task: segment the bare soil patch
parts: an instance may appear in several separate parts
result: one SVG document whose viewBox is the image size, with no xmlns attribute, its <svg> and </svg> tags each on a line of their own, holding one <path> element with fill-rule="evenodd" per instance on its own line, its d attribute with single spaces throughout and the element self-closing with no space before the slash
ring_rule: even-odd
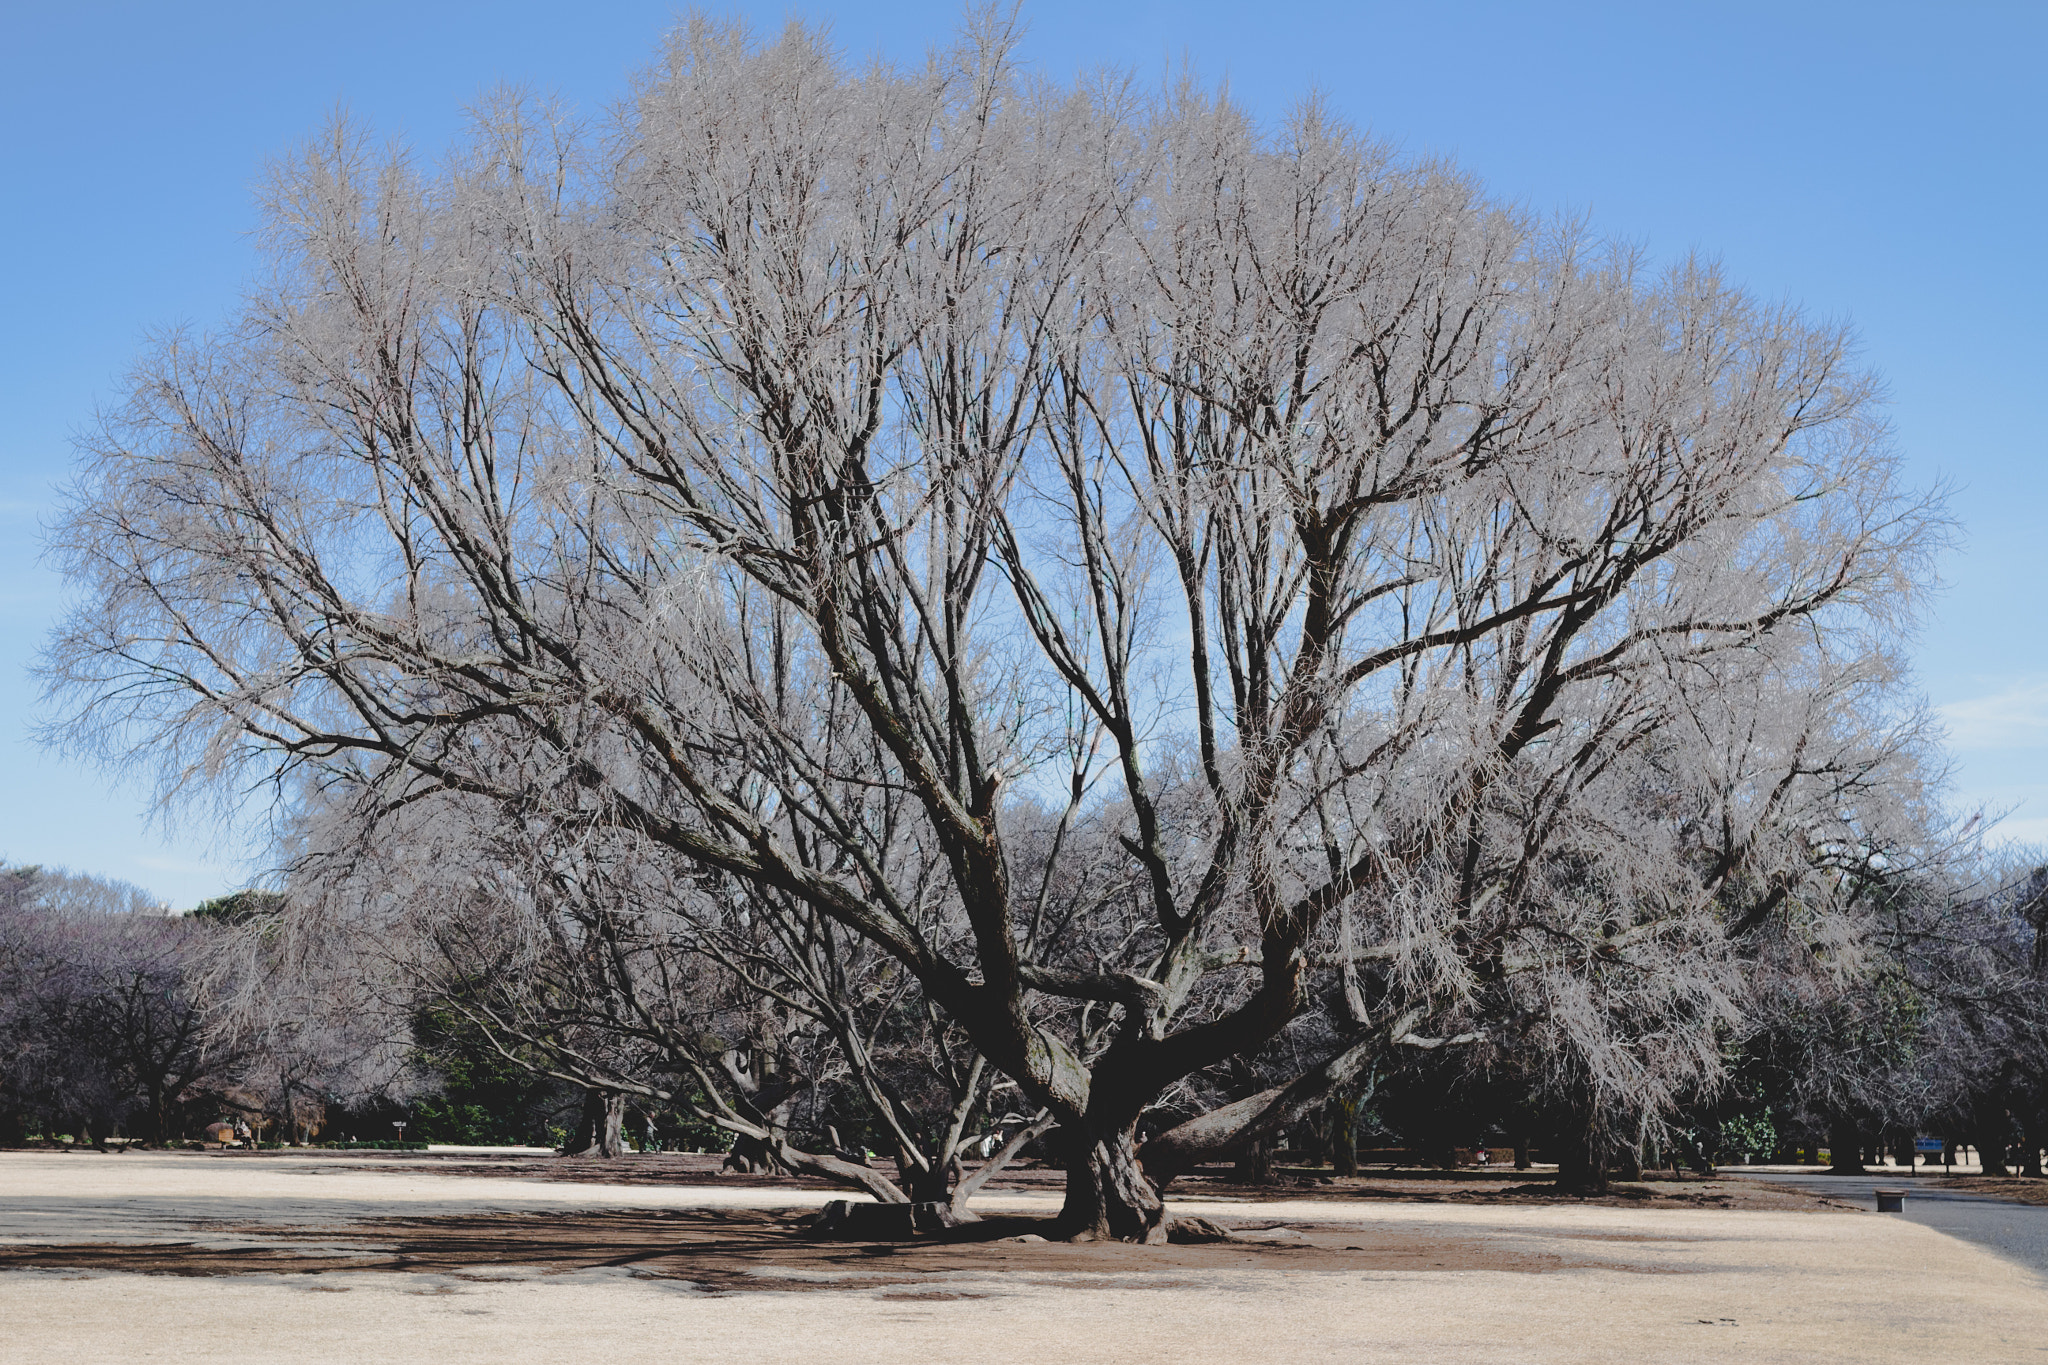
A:
<svg viewBox="0 0 2048 1365">
<path fill-rule="evenodd" d="M 1263 1184 L 1243 1184 L 1224 1168 L 1198 1171 L 1174 1180 L 1166 1192 L 1172 1201 L 1249 1203 L 1310 1200 L 1573 1207 L 1750 1209 L 1784 1211 L 1860 1208 L 1816 1193 L 1756 1180 L 1655 1176 L 1640 1182 L 1615 1183 L 1605 1195 L 1573 1195 L 1559 1192 L 1550 1181 L 1530 1178 L 1527 1172 L 1387 1172 L 1348 1177 L 1292 1173 Z M 760 1187 L 815 1189 L 823 1200 L 848 1196 L 846 1189 L 820 1179 L 786 1174 L 723 1172 L 717 1155 L 647 1152 L 614 1159 L 543 1157 L 478 1158 L 395 1153 L 348 1153 L 349 1164 L 429 1166 L 436 1174 L 632 1186 Z M 1002 1171 L 983 1188 L 989 1193 L 1022 1192 L 1057 1193 L 1065 1184 L 1062 1170 L 1027 1165 Z"/>
<path fill-rule="evenodd" d="M 1425 1204 L 1575 1207 L 1728 1209 L 1804 1211 L 1855 1207 L 1805 1190 L 1753 1181 L 1703 1179 L 1613 1183 L 1606 1193 L 1578 1195 L 1558 1191 L 1553 1183 L 1504 1177 L 1493 1180 L 1466 1179 L 1455 1183 L 1400 1175 L 1328 1180 L 1310 1184 L 1274 1187 L 1215 1185 L 1215 1195 L 1263 1200 L 1370 1201 Z M 1211 1195 L 1199 1182 L 1176 1182 L 1168 1192 L 1171 1198 L 1196 1202 Z"/>
<path fill-rule="evenodd" d="M 1511 1171 L 1470 1179 L 1375 1169 L 1357 1182 L 1250 1188 L 1208 1176 L 1174 1185 L 1173 1214 L 1232 1225 L 1223 1243 L 1145 1248 L 999 1240 L 1044 1223 L 988 1220 L 984 1242 L 879 1244 L 813 1241 L 799 1222 L 840 1192 L 727 1176 L 664 1158 L 586 1164 L 575 1184 L 565 1163 L 500 1154 L 290 1154 L 0 1154 L 0 1268 L 0 1358 L 171 1362 L 191 1354 L 190 1339 L 232 1340 L 239 1355 L 498 1365 L 506 1360 L 600 1358 L 620 1365 L 828 1360 L 863 1365 L 995 1353 L 1057 1361 L 1508 1362 L 1524 1365 L 1638 1365 L 1642 1362 L 2033 1360 L 2048 1337 L 2048 1301 L 2035 1274 L 1925 1226 L 1868 1214 L 1813 1217 L 1821 1199 L 1763 1190 L 1740 1212 L 1682 1201 L 1687 1182 L 1649 1182 L 1648 1196 L 1603 1207 L 1538 1191 L 1515 1192 Z M 1024 1171 L 1023 1190 L 985 1201 L 984 1214 L 1051 1216 L 1060 1173 Z M 464 1162 L 481 1178 L 441 1178 Z M 1743 1196 L 1736 1180 L 1702 1189 Z"/>
<path fill-rule="evenodd" d="M 2018 1203 L 2039 1206 L 2048 1206 L 2048 1180 L 2030 1177 L 1988 1177 L 1980 1176 L 1928 1177 L 1908 1177 L 1898 1186 L 1910 1192 L 1914 1188 L 1930 1185 L 1940 1188 L 1989 1196 Z"/>
<path fill-rule="evenodd" d="M 248 1228 L 274 1243 L 302 1235 L 310 1246 L 213 1249 L 197 1243 L 25 1245 L 0 1246 L 0 1268 L 64 1268 L 189 1276 L 396 1271 L 476 1277 L 519 1267 L 548 1274 L 622 1268 L 642 1277 L 687 1280 L 717 1291 L 861 1289 L 919 1285 L 917 1296 L 962 1297 L 959 1292 L 928 1284 L 932 1276 L 1059 1276 L 1062 1283 L 1086 1286 L 1110 1275 L 1122 1287 L 1175 1287 L 1186 1272 L 1251 1269 L 1303 1272 L 1488 1270 L 1539 1273 L 1573 1267 L 1637 1268 L 1605 1257 L 1568 1257 L 1501 1239 L 1457 1234 L 1419 1224 L 1239 1226 L 1230 1242 L 1163 1247 L 1016 1241 L 1048 1229 L 1047 1219 L 994 1217 L 944 1238 L 880 1244 L 811 1240 L 798 1220 L 807 1210 L 722 1210 L 609 1211 L 565 1214 L 502 1213 L 370 1220 L 342 1229 Z"/>
</svg>

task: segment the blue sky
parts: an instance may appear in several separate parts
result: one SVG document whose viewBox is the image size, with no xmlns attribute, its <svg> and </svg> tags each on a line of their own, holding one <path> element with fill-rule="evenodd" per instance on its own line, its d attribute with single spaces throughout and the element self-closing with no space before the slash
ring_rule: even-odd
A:
<svg viewBox="0 0 2048 1365">
<path fill-rule="evenodd" d="M 1027 4 L 1026 58 L 1058 79 L 1105 64 L 1157 79 L 1185 62 L 1269 119 L 1313 86 L 1350 120 L 1414 152 L 1451 154 L 1503 195 L 1542 210 L 1586 212 L 1600 231 L 1642 243 L 1659 257 L 1703 249 L 1756 292 L 1857 324 L 1869 363 L 1888 379 L 1897 437 L 1914 484 L 1949 481 L 1962 536 L 1915 651 L 1921 684 L 1951 725 L 1957 802 L 2016 808 L 2008 832 L 2048 843 L 2048 648 L 2041 585 L 2048 572 L 2048 429 L 2036 409 L 2048 392 L 2044 169 L 2048 169 L 2048 6 L 2034 4 L 1381 4 Z M 36 692 L 25 671 L 64 598 L 62 584 L 38 563 L 40 528 L 71 462 L 70 437 L 109 395 L 147 328 L 223 318 L 253 267 L 251 186 L 263 160 L 310 133 L 337 104 L 427 152 L 458 134 L 464 104 L 495 82 L 521 83 L 595 110 L 616 97 L 678 11 L 668 3 L 557 4 L 358 0 L 346 5 L 16 3 L 0 46 L 0 260 L 0 687 L 0 859 L 50 863 L 133 880 L 181 906 L 242 883 L 255 869 L 198 813 L 153 821 L 141 786 L 40 751 L 29 737 Z M 914 61 L 955 25 L 957 5 L 919 3 L 724 6 L 771 30 L 792 13 L 827 22 L 848 54 Z"/>
</svg>

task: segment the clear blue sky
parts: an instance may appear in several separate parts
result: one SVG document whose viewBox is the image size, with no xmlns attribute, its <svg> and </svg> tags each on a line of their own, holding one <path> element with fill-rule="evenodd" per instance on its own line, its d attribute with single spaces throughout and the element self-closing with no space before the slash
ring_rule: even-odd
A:
<svg viewBox="0 0 2048 1365">
<path fill-rule="evenodd" d="M 1186 61 L 1269 119 L 1314 86 L 1350 119 L 1414 152 L 1450 153 L 1505 195 L 1541 209 L 1587 211 L 1598 228 L 1667 255 L 1702 248 L 1757 292 L 1858 324 L 1867 361 L 1886 376 L 1913 481 L 1950 480 L 1965 542 L 1943 565 L 1947 587 L 1916 649 L 1922 686 L 1952 723 L 1958 802 L 2018 806 L 2010 830 L 2048 843 L 2048 652 L 2041 585 L 2048 572 L 2048 449 L 2044 162 L 2048 164 L 2048 6 L 2035 3 L 1406 3 L 1042 3 L 1027 5 L 1027 58 L 1054 77 L 1109 63 L 1155 78 Z M 141 789 L 38 751 L 27 735 L 36 695 L 24 672 L 60 607 L 63 585 L 38 564 L 40 527 L 71 461 L 70 438 L 111 390 L 147 327 L 221 319 L 251 271 L 252 183 L 261 162 L 310 132 L 337 103 L 425 151 L 456 135 L 466 101 L 501 80 L 557 92 L 590 109 L 614 99 L 676 14 L 673 5 L 357 0 L 345 5 L 29 3 L 12 0 L 0 57 L 0 260 L 0 755 L 0 856 L 131 879 L 182 906 L 241 883 L 253 870 L 200 819 L 152 824 Z M 828 22 L 847 53 L 915 60 L 955 24 L 956 5 L 917 3 L 735 6 L 769 31 L 792 13 Z"/>
</svg>

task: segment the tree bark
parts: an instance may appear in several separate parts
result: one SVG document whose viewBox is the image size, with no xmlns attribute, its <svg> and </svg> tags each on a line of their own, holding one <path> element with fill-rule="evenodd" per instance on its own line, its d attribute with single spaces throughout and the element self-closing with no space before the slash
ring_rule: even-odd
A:
<svg viewBox="0 0 2048 1365">
<path fill-rule="evenodd" d="M 1334 1175 L 1344 1177 L 1356 1176 L 1358 1172 L 1357 1131 L 1358 1099 L 1354 1096 L 1334 1101 L 1329 1112 L 1331 1131 L 1331 1158 Z"/>
<path fill-rule="evenodd" d="M 955 1159 L 944 1158 L 925 1166 L 906 1165 L 904 1176 L 899 1182 L 913 1203 L 932 1202 L 952 1205 L 952 1193 L 962 1172 L 961 1164 Z"/>
<path fill-rule="evenodd" d="M 1134 1119 L 1116 1128 L 1087 1130 L 1068 1136 L 1066 1197 L 1059 1221 L 1063 1234 L 1076 1242 L 1116 1240 L 1151 1244 L 1164 1243 L 1166 1230 L 1164 1201 L 1138 1160 Z"/>
<path fill-rule="evenodd" d="M 766 1139 L 741 1134 L 735 1138 L 726 1158 L 726 1166 L 743 1174 L 759 1172 L 773 1172 L 778 1169 L 772 1147 Z"/>
<path fill-rule="evenodd" d="M 1556 1188 L 1563 1193 L 1586 1194 L 1604 1194 L 1609 1188 L 1606 1142 L 1594 1134 L 1582 1131 L 1571 1131 L 1561 1135 Z"/>
<path fill-rule="evenodd" d="M 1273 1180 L 1271 1154 L 1268 1144 L 1262 1140 L 1253 1142 L 1243 1150 L 1235 1162 L 1234 1175 L 1239 1182 L 1250 1184 L 1270 1184 Z"/>
<path fill-rule="evenodd" d="M 1978 1098 L 1972 1106 L 1972 1124 L 1962 1137 L 1976 1148 L 1983 1175 L 2004 1177 L 2011 1173 L 2006 1160 L 2015 1133 L 2007 1097 L 2004 1087 L 1994 1087 Z"/>
<path fill-rule="evenodd" d="M 585 1093 L 576 1133 L 562 1151 L 561 1155 L 590 1155 L 607 1159 L 616 1158 L 624 1154 L 623 1126 L 626 1096 L 589 1088 Z"/>
<path fill-rule="evenodd" d="M 1459 1164 L 1454 1137 L 1448 1133 L 1441 1133 L 1432 1137 L 1427 1144 L 1429 1164 L 1436 1169 L 1450 1171 L 1458 1170 Z"/>
<path fill-rule="evenodd" d="M 1836 1116 L 1830 1128 L 1830 1172 L 1839 1175 L 1859 1175 L 1867 1173 L 1861 1158 L 1861 1134 L 1853 1120 L 1845 1116 Z"/>
</svg>

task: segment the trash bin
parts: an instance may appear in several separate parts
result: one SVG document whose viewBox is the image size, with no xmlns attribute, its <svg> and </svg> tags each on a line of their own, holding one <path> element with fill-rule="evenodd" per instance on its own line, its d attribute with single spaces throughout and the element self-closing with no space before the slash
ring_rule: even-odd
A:
<svg viewBox="0 0 2048 1365">
<path fill-rule="evenodd" d="M 1903 1212 L 1904 1190 L 1877 1189 L 1875 1193 L 1878 1212 Z"/>
</svg>

